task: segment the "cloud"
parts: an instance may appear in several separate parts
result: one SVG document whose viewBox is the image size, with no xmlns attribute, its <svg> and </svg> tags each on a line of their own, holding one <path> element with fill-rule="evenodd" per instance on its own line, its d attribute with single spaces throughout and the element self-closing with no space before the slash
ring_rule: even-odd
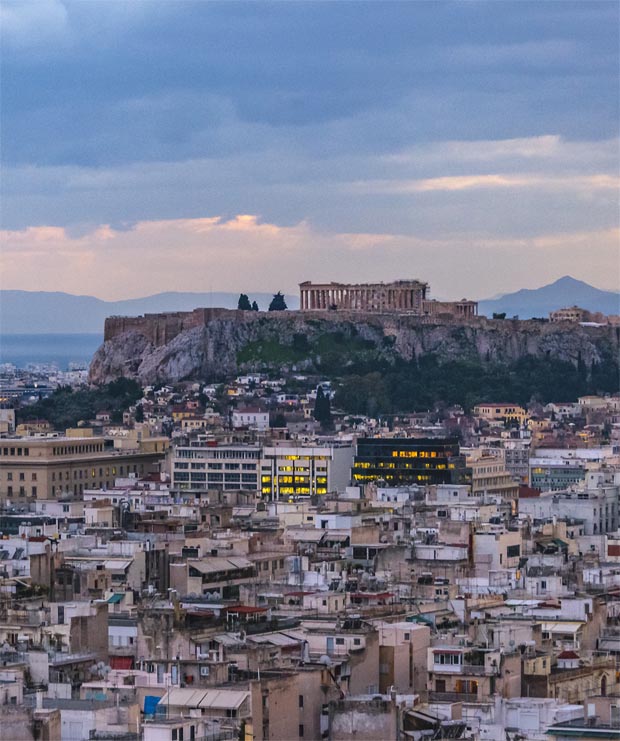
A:
<svg viewBox="0 0 620 741">
<path fill-rule="evenodd" d="M 586 191 L 603 189 L 618 192 L 620 188 L 620 178 L 605 174 L 590 175 L 571 177 L 556 177 L 538 173 L 525 175 L 488 174 L 453 176 L 404 181 L 400 180 L 386 181 L 358 181 L 351 185 L 357 190 L 379 193 L 409 193 L 439 191 L 458 191 L 474 189 L 522 188 L 559 189 Z"/>
<path fill-rule="evenodd" d="M 497 293 L 492 277 L 475 266 L 478 258 L 508 281 L 531 280 L 523 266 L 525 257 L 548 278 L 578 270 L 595 284 L 594 264 L 612 267 L 609 236 L 618 226 L 618 8 L 616 3 L 366 3 L 362 14 L 355 3 L 278 3 L 130 2 L 39 0 L 3 3 L 2 216 L 5 234 L 3 284 L 53 286 L 122 296 L 205 282 L 250 290 L 254 281 L 289 289 L 303 277 L 366 279 L 424 273 L 442 295 Z M 570 244 L 575 234 L 592 235 L 592 265 Z M 569 245 L 564 252 L 536 243 L 543 238 L 561 245 L 564 234 Z"/>
<path fill-rule="evenodd" d="M 59 38 L 63 38 L 69 29 L 67 7 L 59 0 L 11 0 L 0 4 L 0 24 L 2 28 L 2 39 L 4 44 L 17 50 L 30 50 L 53 40 L 58 42 Z"/>
<path fill-rule="evenodd" d="M 5 287 L 66 291 L 91 294 L 110 299 L 143 296 L 165 290 L 203 291 L 211 289 L 238 291 L 294 291 L 302 280 L 366 281 L 416 277 L 430 281 L 435 296 L 479 298 L 555 279 L 569 273 L 599 285 L 603 276 L 617 276 L 619 231 L 613 229 L 587 233 L 555 233 L 531 239 L 477 238 L 463 235 L 432 240 L 400 234 L 334 233 L 317 230 L 305 221 L 287 227 L 265 222 L 255 215 L 245 214 L 230 218 L 216 217 L 139 222 L 129 229 L 119 230 L 103 224 L 80 236 L 71 236 L 63 227 L 37 227 L 0 233 L 3 248 L 0 260 Z"/>
</svg>

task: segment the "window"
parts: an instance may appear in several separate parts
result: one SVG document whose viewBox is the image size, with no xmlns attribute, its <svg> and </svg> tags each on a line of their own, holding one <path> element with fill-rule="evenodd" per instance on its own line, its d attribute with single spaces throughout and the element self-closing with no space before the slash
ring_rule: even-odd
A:
<svg viewBox="0 0 620 741">
<path fill-rule="evenodd" d="M 300 738 L 303 738 L 304 736 L 304 725 L 302 724 L 299 725 L 298 734 Z"/>
<path fill-rule="evenodd" d="M 172 729 L 172 741 L 177 741 L 178 737 L 178 733 L 177 729 Z"/>
<path fill-rule="evenodd" d="M 409 641 L 410 639 L 410 634 L 411 633 L 408 632 L 404 633 L 404 639 L 405 641 Z"/>
<path fill-rule="evenodd" d="M 337 646 L 338 645 L 344 645 L 344 638 L 336 638 L 335 642 Z"/>
<path fill-rule="evenodd" d="M 298 698 L 298 704 L 299 708 L 303 708 L 304 706 L 304 697 L 303 695 L 299 695 Z"/>
<path fill-rule="evenodd" d="M 22 472 L 20 472 L 19 475 L 19 479 L 20 481 L 24 481 L 25 479 L 25 474 Z"/>
</svg>

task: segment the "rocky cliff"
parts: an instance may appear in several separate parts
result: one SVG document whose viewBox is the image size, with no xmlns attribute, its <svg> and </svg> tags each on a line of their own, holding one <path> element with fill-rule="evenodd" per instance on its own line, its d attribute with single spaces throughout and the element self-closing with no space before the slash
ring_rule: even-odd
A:
<svg viewBox="0 0 620 741">
<path fill-rule="evenodd" d="M 466 359 L 488 362 L 511 363 L 526 355 L 555 358 L 576 364 L 580 362 L 587 366 L 619 358 L 620 328 L 607 326 L 588 327 L 571 324 L 553 324 L 537 321 L 492 320 L 480 317 L 467 321 L 447 320 L 430 322 L 419 317 L 372 314 L 288 312 L 259 313 L 217 309 L 201 309 L 194 312 L 150 315 L 130 319 L 115 317 L 106 320 L 104 343 L 95 354 L 90 367 L 90 381 L 95 384 L 106 383 L 120 376 L 135 378 L 143 383 L 170 382 L 193 379 L 209 382 L 225 379 L 239 372 L 282 367 L 311 370 L 330 360 L 330 365 L 403 359 L 408 360 L 427 354 L 435 354 L 439 360 Z"/>
</svg>

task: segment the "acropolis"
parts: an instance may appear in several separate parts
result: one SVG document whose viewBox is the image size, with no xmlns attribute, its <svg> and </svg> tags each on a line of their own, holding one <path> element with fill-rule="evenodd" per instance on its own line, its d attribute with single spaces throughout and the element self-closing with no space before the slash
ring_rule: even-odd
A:
<svg viewBox="0 0 620 741">
<path fill-rule="evenodd" d="M 320 311 L 337 310 L 388 313 L 403 313 L 421 316 L 445 314 L 467 317 L 477 315 L 477 302 L 464 299 L 453 302 L 438 301 L 427 298 L 429 291 L 429 284 L 418 280 L 400 280 L 389 283 L 345 284 L 334 282 L 317 284 L 307 281 L 300 284 L 300 310 L 305 311 Z"/>
</svg>

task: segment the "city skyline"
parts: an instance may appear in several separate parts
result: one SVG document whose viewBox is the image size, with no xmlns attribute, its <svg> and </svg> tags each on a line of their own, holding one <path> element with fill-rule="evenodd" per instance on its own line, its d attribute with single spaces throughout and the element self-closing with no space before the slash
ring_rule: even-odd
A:
<svg viewBox="0 0 620 741">
<path fill-rule="evenodd" d="M 437 297 L 478 299 L 546 284 L 568 274 L 606 290 L 619 289 L 618 248 L 618 9 L 616 3 L 421 3 L 359 4 L 77 3 L 50 1 L 3 5 L 2 288 L 58 290 L 110 299 L 132 298 L 164 291 L 294 291 L 302 279 L 363 282 L 413 276 L 430 282 Z"/>
</svg>

